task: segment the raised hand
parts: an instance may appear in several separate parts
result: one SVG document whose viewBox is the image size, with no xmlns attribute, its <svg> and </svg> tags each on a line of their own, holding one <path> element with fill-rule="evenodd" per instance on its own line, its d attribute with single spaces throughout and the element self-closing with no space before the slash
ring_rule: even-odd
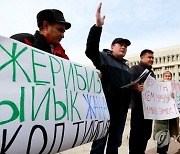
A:
<svg viewBox="0 0 180 154">
<path fill-rule="evenodd" d="M 103 23 L 104 25 L 105 16 L 102 16 L 101 18 L 101 13 L 102 1 L 98 6 L 96 13 L 96 26 L 98 27 L 102 27 Z"/>
</svg>

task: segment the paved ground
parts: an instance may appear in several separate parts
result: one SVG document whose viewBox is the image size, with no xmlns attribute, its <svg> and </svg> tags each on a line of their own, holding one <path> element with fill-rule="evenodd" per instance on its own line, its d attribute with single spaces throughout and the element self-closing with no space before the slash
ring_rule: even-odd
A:
<svg viewBox="0 0 180 154">
<path fill-rule="evenodd" d="M 119 153 L 122 154 L 128 154 L 128 142 L 130 126 L 129 127 L 130 115 L 130 110 L 129 110 L 126 124 L 124 133 L 123 138 L 123 143 L 121 147 L 119 149 Z M 69 150 L 67 150 L 63 152 L 60 153 L 62 154 L 89 154 L 90 149 L 91 145 L 91 143 L 87 143 L 87 144 L 82 145 Z M 180 143 L 172 141 L 169 148 L 168 154 L 180 154 Z M 151 138 L 148 143 L 147 150 L 146 149 L 146 154 L 156 154 L 156 148 L 155 148 L 156 146 L 155 141 Z"/>
<path fill-rule="evenodd" d="M 180 154 L 180 143 L 178 142 L 174 142 L 173 140 L 170 144 L 168 152 L 168 154 Z M 152 149 L 147 150 L 146 154 L 156 154 L 156 148 L 152 148 Z"/>
</svg>

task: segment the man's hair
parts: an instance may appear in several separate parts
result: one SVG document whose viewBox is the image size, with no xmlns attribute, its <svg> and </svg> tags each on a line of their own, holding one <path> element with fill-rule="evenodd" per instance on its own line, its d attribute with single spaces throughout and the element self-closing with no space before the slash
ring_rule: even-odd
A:
<svg viewBox="0 0 180 154">
<path fill-rule="evenodd" d="M 163 78 L 165 75 L 166 74 L 170 74 L 172 78 L 172 73 L 169 71 L 165 71 L 163 74 Z"/>
<path fill-rule="evenodd" d="M 148 49 L 144 49 L 140 54 L 140 58 L 141 57 L 147 53 L 154 54 L 154 52 L 153 51 Z"/>
</svg>

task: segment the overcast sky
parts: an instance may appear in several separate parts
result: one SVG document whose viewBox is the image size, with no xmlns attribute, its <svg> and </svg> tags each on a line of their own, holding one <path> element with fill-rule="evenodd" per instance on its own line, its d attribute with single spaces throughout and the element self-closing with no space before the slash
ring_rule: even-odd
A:
<svg viewBox="0 0 180 154">
<path fill-rule="evenodd" d="M 114 38 L 119 37 L 128 38 L 132 44 L 128 49 L 127 54 L 130 54 L 139 52 L 146 48 L 153 50 L 180 44 L 180 0 L 100 0 L 31 0 L 2 0 L 0 7 L 0 23 L 1 21 L 0 35 L 8 37 L 16 33 L 24 32 L 33 33 L 37 30 L 36 19 L 36 15 L 40 10 L 45 9 L 53 8 L 61 10 L 64 14 L 65 19 L 72 24 L 71 28 L 65 32 L 65 38 L 60 42 L 65 49 L 67 54 L 70 58 L 70 60 L 78 63 L 85 64 L 91 62 L 86 57 L 84 53 L 86 46 L 86 42 L 90 27 L 95 23 L 95 14 L 98 4 L 102 1 L 102 15 L 106 16 L 105 22 L 103 29 L 100 45 L 100 49 L 109 48 L 111 43 Z"/>
</svg>

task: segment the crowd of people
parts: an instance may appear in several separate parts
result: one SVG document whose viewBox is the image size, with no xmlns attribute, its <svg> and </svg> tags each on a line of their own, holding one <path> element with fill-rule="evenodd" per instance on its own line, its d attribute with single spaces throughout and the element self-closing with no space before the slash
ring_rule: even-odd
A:
<svg viewBox="0 0 180 154">
<path fill-rule="evenodd" d="M 101 35 L 105 19 L 105 16 L 101 16 L 101 12 L 102 2 L 98 6 L 96 13 L 96 23 L 91 28 L 88 35 L 86 46 L 85 54 L 93 63 L 96 69 L 100 70 L 101 74 L 100 76 L 110 115 L 110 124 L 108 134 L 104 137 L 93 142 L 91 147 L 90 154 L 104 154 L 106 150 L 106 154 L 118 154 L 118 149 L 122 143 L 122 137 L 125 126 L 129 106 L 132 101 L 131 108 L 130 135 L 129 142 L 129 154 L 145 154 L 147 143 L 151 136 L 153 128 L 153 120 L 145 119 L 143 114 L 143 110 L 141 93 L 143 90 L 143 84 L 149 74 L 155 78 L 155 75 L 152 68 L 154 57 L 154 52 L 149 49 L 144 49 L 140 54 L 140 63 L 131 67 L 128 66 L 124 57 L 126 54 L 128 48 L 131 44 L 130 40 L 120 37 L 114 39 L 111 43 L 111 49 L 105 49 L 101 52 L 99 49 Z M 71 24 L 65 20 L 63 13 L 59 10 L 53 9 L 47 9 L 40 11 L 37 15 L 37 23 L 38 29 L 34 35 L 27 33 L 21 33 L 12 35 L 11 38 L 22 42 L 44 51 L 66 59 L 69 59 L 60 43 L 64 36 L 65 31 L 71 27 Z M 171 118 L 170 120 L 160 121 L 155 121 L 155 125 L 154 132 L 156 133 L 164 128 L 157 128 L 158 123 L 165 123 L 166 126 L 171 132 L 172 126 Z M 127 88 L 121 88 L 125 85 L 137 79 L 146 68 L 150 72 L 134 85 Z M 157 146 L 157 152 L 161 154 L 165 154 L 168 148 L 168 144 L 163 149 Z M 163 74 L 164 80 L 172 80 L 172 73 L 170 79 L 165 79 L 168 73 L 167 72 Z M 179 120 L 177 117 L 175 120 Z"/>
</svg>

